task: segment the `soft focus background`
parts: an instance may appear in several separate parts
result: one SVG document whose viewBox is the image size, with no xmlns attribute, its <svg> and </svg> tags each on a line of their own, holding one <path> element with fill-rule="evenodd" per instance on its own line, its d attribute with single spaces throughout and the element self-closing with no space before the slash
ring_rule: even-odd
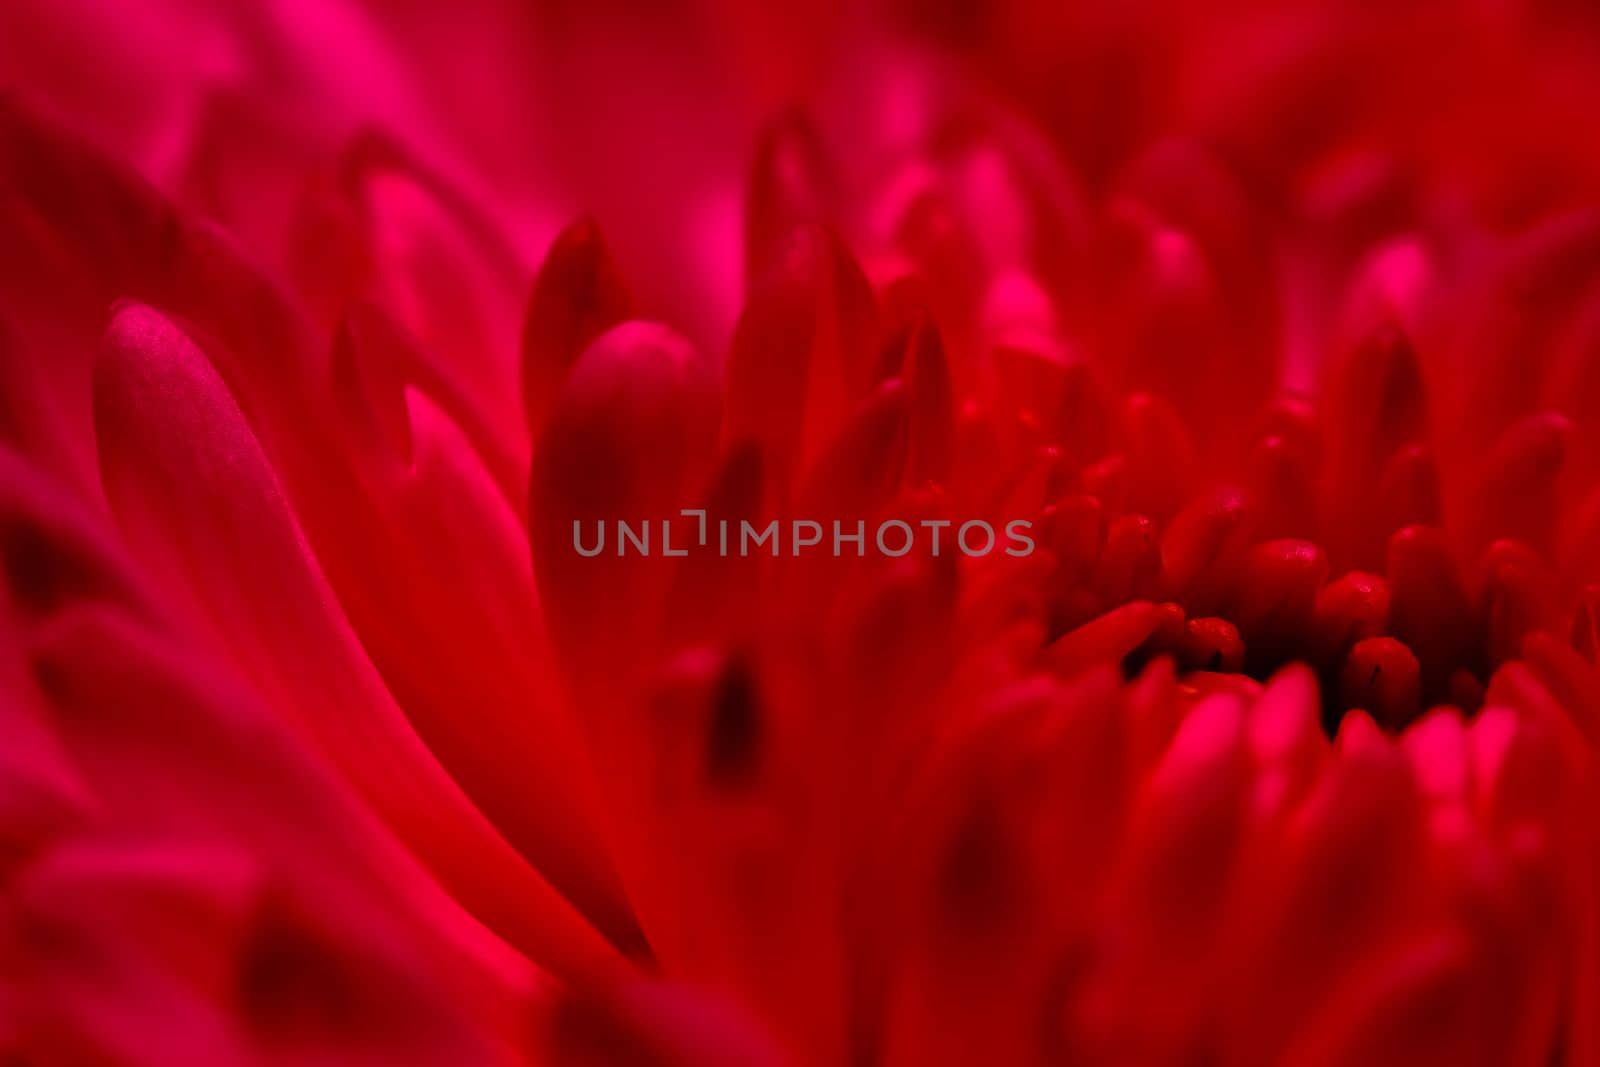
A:
<svg viewBox="0 0 1600 1067">
<path fill-rule="evenodd" d="M 754 3 L 206 3 L 8 3 L 0 14 L 0 74 L 69 118 L 161 186 L 276 251 L 309 164 L 331 165 L 356 130 L 379 129 L 471 194 L 529 271 L 560 224 L 586 210 L 604 223 L 649 311 L 689 329 L 700 342 L 723 341 L 738 307 L 737 249 L 745 174 L 760 130 L 795 106 L 817 120 L 849 192 L 877 186 L 962 123 L 1015 124 L 1048 143 L 1051 162 L 1092 196 L 1105 193 L 1140 155 L 1169 137 L 1204 140 L 1239 169 L 1254 205 L 1306 227 L 1330 223 L 1352 200 L 1389 213 L 1389 225 L 1425 223 L 1452 212 L 1507 227 L 1592 198 L 1600 152 L 1585 134 L 1596 108 L 1594 12 L 1580 0 L 1366 3 L 1239 0 L 1200 5 L 1148 0 L 1114 4 L 986 3 L 777 5 Z M 841 197 L 857 213 L 870 209 L 858 196 Z"/>
</svg>

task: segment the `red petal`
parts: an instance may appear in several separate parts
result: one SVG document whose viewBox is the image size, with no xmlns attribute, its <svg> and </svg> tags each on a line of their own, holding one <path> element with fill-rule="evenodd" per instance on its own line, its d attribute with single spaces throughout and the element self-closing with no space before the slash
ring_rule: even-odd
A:
<svg viewBox="0 0 1600 1067">
<path fill-rule="evenodd" d="M 1421 667 L 1423 702 L 1429 704 L 1446 699 L 1449 676 L 1458 667 L 1475 668 L 1473 626 L 1474 617 L 1455 563 L 1439 530 L 1413 525 L 1395 533 L 1389 543 L 1387 578 L 1391 592 L 1392 633 L 1414 652 Z"/>
<path fill-rule="evenodd" d="M 763 128 L 755 146 L 745 201 L 744 240 L 745 276 L 747 283 L 760 284 L 781 262 L 783 241 L 800 225 L 832 222 L 833 175 L 818 134 L 805 116 L 792 112 Z"/>
<path fill-rule="evenodd" d="M 381 815 L 462 897 L 513 940 L 576 974 L 611 968 L 611 952 L 530 867 L 513 852 L 437 763 L 386 692 L 307 549 L 267 462 L 232 398 L 203 355 L 164 318 L 135 304 L 116 313 L 96 367 L 96 428 L 107 495 L 127 536 L 165 579 L 192 620 L 208 622 L 258 688 L 302 733 L 333 760 Z"/>
<path fill-rule="evenodd" d="M 1116 664 L 1146 641 L 1166 615 L 1158 606 L 1147 601 L 1137 601 L 1111 611 L 1063 636 L 1044 649 L 1041 655 L 1042 662 L 1060 677 L 1070 677 L 1091 667 L 1109 663 Z"/>
<path fill-rule="evenodd" d="M 1275 669 L 1303 648 L 1310 628 L 1318 594 L 1326 580 L 1329 566 L 1320 547 L 1310 542 L 1290 539 L 1268 542 L 1251 549 L 1242 565 L 1237 589 L 1229 613 L 1244 641 L 1251 670 L 1258 677 Z"/>
<path fill-rule="evenodd" d="M 529 498 L 530 537 L 539 592 L 563 668 L 585 684 L 613 690 L 651 669 L 660 603 L 673 562 L 660 554 L 619 556 L 615 523 L 626 520 L 637 531 L 644 520 L 656 527 L 658 551 L 661 521 L 676 518 L 709 473 L 717 432 L 718 400 L 710 368 L 685 340 L 663 327 L 631 321 L 604 334 L 584 353 L 548 417 L 535 450 Z M 598 522 L 609 528 L 607 549 L 595 558 L 580 557 L 575 548 L 575 524 L 581 524 L 585 543 Z M 616 604 L 632 604 L 630 612 L 618 614 Z"/>
<path fill-rule="evenodd" d="M 521 367 L 524 408 L 529 426 L 537 431 L 572 367 L 592 342 L 604 332 L 628 318 L 632 301 L 596 222 L 586 218 L 570 224 L 555 238 L 535 279 L 522 328 Z"/>
<path fill-rule="evenodd" d="M 1482 544 L 1499 537 L 1516 538 L 1543 552 L 1550 550 L 1557 530 L 1561 500 L 1559 479 L 1566 461 L 1572 426 L 1563 416 L 1548 414 L 1527 417 L 1508 428 L 1487 458 L 1478 488 L 1472 497 L 1472 535 Z"/>
<path fill-rule="evenodd" d="M 735 331 L 727 362 L 728 434 L 731 441 L 756 440 L 763 445 L 782 485 L 797 475 L 801 460 L 813 451 L 867 390 L 876 318 L 875 300 L 852 255 L 829 230 L 806 226 L 786 239 L 781 265 L 753 292 Z"/>
<path fill-rule="evenodd" d="M 1390 598 L 1387 583 L 1377 575 L 1354 571 L 1325 586 L 1318 592 L 1310 630 L 1309 647 L 1313 663 L 1324 670 L 1337 664 L 1357 641 L 1381 635 L 1389 626 Z"/>
<path fill-rule="evenodd" d="M 1404 644 L 1390 637 L 1377 637 L 1358 641 L 1350 651 L 1341 672 L 1340 699 L 1344 708 L 1359 708 L 1367 711 L 1385 728 L 1397 733 L 1412 722 L 1422 710 L 1418 660 Z"/>
</svg>

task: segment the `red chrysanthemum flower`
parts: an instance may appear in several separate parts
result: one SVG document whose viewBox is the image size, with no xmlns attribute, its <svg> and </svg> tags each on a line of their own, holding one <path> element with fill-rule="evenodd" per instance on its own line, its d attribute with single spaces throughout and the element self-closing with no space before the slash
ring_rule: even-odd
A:
<svg viewBox="0 0 1600 1067">
<path fill-rule="evenodd" d="M 404 1064 L 613 1066 L 1592 1067 L 1600 1061 L 1600 151 L 1582 136 L 1600 105 L 1600 22 L 1579 4 L 1133 3 L 872 4 L 827 14 L 734 3 L 204 4 L 165 0 L 141 10 L 19 0 L 0 16 L 0 937 L 0 1063 L 50 1065 Z"/>
</svg>

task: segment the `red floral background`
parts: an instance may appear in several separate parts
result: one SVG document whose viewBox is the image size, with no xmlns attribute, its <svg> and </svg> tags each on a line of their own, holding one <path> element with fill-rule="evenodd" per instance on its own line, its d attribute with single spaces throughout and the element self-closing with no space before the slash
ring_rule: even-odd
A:
<svg viewBox="0 0 1600 1067">
<path fill-rule="evenodd" d="M 0 1064 L 33 1067 L 427 1064 L 454 1067 L 1596 1067 L 1600 1047 L 1600 11 L 1582 0 L 1257 0 L 799 5 L 711 1 L 7 0 L 0 27 Z M 574 520 L 676 517 L 686 507 L 733 520 L 1027 521 L 1033 553 L 575 554 Z"/>
</svg>

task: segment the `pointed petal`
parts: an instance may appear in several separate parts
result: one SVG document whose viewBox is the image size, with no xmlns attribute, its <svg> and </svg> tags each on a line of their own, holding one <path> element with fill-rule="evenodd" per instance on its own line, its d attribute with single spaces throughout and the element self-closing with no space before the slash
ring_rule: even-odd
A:
<svg viewBox="0 0 1600 1067">
<path fill-rule="evenodd" d="M 111 322 L 96 368 L 95 411 L 103 478 L 118 523 L 146 561 L 186 594 L 190 620 L 209 625 L 259 690 L 303 736 L 336 763 L 379 814 L 467 901 L 515 942 L 573 973 L 605 971 L 613 958 L 600 939 L 501 838 L 422 744 L 378 678 L 305 544 L 266 460 L 223 383 L 197 348 L 164 318 L 147 308 L 129 304 Z"/>
</svg>

